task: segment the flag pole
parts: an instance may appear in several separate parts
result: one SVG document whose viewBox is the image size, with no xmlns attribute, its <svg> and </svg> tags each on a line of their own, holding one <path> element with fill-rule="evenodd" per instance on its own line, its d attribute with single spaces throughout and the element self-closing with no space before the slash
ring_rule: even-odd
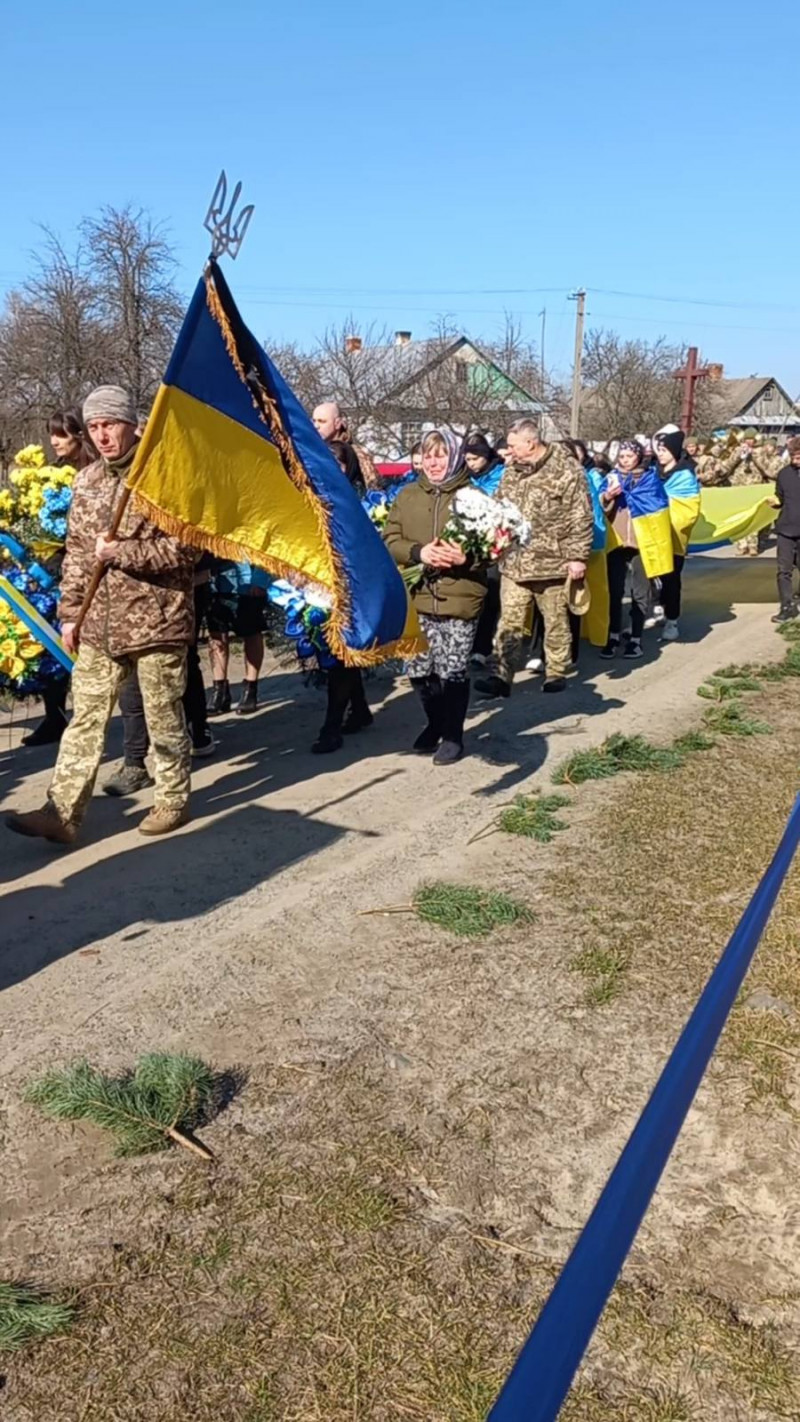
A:
<svg viewBox="0 0 800 1422">
<path fill-rule="evenodd" d="M 212 237 L 211 257 L 215 260 L 224 255 L 229 255 L 233 261 L 237 259 L 254 210 L 254 204 L 249 204 L 236 212 L 242 188 L 241 180 L 236 183 L 229 205 L 227 201 L 228 182 L 225 170 L 221 170 L 203 225 Z M 95 564 L 84 598 L 74 625 L 74 634 L 76 645 L 82 625 L 99 587 L 108 565 L 98 560 Z M 117 503 L 112 522 L 105 537 L 112 541 L 117 535 L 132 493 L 131 487 L 126 484 Z"/>
</svg>

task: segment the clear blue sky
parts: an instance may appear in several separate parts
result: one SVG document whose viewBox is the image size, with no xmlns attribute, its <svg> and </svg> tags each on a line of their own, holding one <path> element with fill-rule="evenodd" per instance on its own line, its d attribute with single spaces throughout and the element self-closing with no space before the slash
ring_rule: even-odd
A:
<svg viewBox="0 0 800 1422">
<path fill-rule="evenodd" d="M 797 147 L 800 10 L 796 0 L 776 0 L 762 8 L 739 0 L 612 0 L 601 5 L 584 0 L 405 0 L 401 3 L 244 0 L 212 5 L 206 0 L 141 0 L 135 5 L 12 0 L 4 22 L 2 115 L 3 151 L 0 292 L 24 278 L 40 221 L 70 238 L 80 218 L 104 205 L 140 204 L 168 225 L 178 250 L 183 287 L 191 289 L 208 247 L 201 223 L 220 166 L 242 180 L 256 211 L 242 255 L 228 273 L 243 313 L 257 335 L 305 340 L 347 314 L 422 335 L 439 313 L 448 313 L 473 336 L 499 334 L 508 307 L 538 339 L 541 307 L 547 308 L 546 360 L 563 370 L 570 366 L 574 307 L 565 296 L 580 283 L 589 288 L 589 324 L 614 326 L 627 335 L 695 342 L 730 375 L 776 374 L 795 396 L 800 388 Z"/>
</svg>

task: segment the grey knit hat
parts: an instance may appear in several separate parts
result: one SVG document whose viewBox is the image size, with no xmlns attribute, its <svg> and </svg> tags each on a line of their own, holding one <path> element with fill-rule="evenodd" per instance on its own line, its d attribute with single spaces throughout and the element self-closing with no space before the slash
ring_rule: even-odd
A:
<svg viewBox="0 0 800 1422">
<path fill-rule="evenodd" d="M 124 388 L 113 385 L 107 385 L 96 388 L 88 395 L 83 404 L 83 418 L 85 426 L 93 419 L 100 419 L 120 421 L 136 427 L 138 420 L 137 411 L 131 395 Z"/>
</svg>

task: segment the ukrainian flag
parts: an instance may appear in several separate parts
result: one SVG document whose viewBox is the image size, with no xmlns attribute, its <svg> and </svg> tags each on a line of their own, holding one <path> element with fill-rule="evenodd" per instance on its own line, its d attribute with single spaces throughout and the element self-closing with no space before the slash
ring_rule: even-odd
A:
<svg viewBox="0 0 800 1422">
<path fill-rule="evenodd" d="M 777 511 L 769 502 L 774 495 L 775 484 L 765 484 L 728 487 L 712 487 L 703 489 L 700 502 L 700 516 L 690 535 L 689 552 L 700 551 L 745 538 L 766 528 L 777 518 Z"/>
<path fill-rule="evenodd" d="M 694 471 L 688 468 L 678 468 L 665 480 L 664 486 L 669 502 L 669 511 L 672 530 L 673 553 L 685 556 L 688 550 L 691 533 L 699 517 L 701 508 L 701 487 Z"/>
<path fill-rule="evenodd" d="M 625 496 L 630 513 L 637 544 L 644 570 L 649 579 L 660 577 L 673 571 L 674 561 L 670 501 L 665 483 L 654 468 L 649 468 L 639 481 L 626 486 Z"/>
<path fill-rule="evenodd" d="M 395 655 L 413 655 L 426 647 L 399 571 L 343 473 L 302 407 L 264 351 L 244 325 L 217 263 L 210 261 L 195 291 L 128 478 L 137 505 L 162 529 L 187 543 L 236 561 L 252 563 L 281 578 L 327 590 L 333 602 L 325 633 L 332 652 L 348 665 L 369 665 Z"/>
</svg>

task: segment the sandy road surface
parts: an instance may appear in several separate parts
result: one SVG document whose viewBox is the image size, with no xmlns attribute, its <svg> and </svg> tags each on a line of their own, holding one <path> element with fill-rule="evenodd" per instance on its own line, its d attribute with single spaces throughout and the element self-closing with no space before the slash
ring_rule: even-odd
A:
<svg viewBox="0 0 800 1422">
<path fill-rule="evenodd" d="M 66 853 L 0 831 L 0 1060 L 3 1068 L 0 1191 L 17 1202 L 9 1213 L 15 1258 L 42 1241 L 45 1217 L 67 1205 L 98 1164 L 84 1133 L 59 1139 L 18 1105 L 20 1086 L 41 1068 L 81 1052 L 106 1065 L 122 1064 L 149 1047 L 194 1049 L 221 1063 L 290 1059 L 294 1051 L 335 1050 L 374 1030 L 374 1022 L 393 1023 L 403 1046 L 422 1039 L 443 1006 L 417 990 L 412 962 L 395 962 L 387 920 L 356 917 L 360 908 L 405 900 L 423 876 L 491 879 L 498 840 L 463 848 L 466 838 L 513 792 L 572 751 L 622 729 L 658 738 L 699 719 L 695 688 L 710 671 L 730 661 L 778 658 L 784 650 L 768 625 L 775 598 L 772 559 L 739 560 L 728 553 L 690 560 L 682 643 L 657 651 L 652 633 L 645 662 L 604 664 L 591 649 L 582 654 L 580 675 L 563 697 L 543 698 L 536 679 L 523 679 L 510 702 L 475 710 L 469 725 L 470 757 L 454 770 L 440 770 L 398 749 L 413 740 L 419 716 L 408 686 L 381 673 L 369 683 L 376 725 L 334 757 L 313 758 L 307 751 L 321 717 L 322 693 L 301 686 L 298 677 L 277 672 L 263 682 L 264 708 L 257 717 L 220 723 L 220 753 L 196 770 L 192 825 L 164 842 L 144 842 L 134 829 L 150 796 L 126 803 L 95 797 L 80 846 Z M 43 800 L 52 752 L 18 750 L 19 729 L 3 729 L 0 771 L 4 808 L 35 806 Z M 596 1189 L 597 1171 L 588 1167 L 584 1179 L 573 1180 L 573 1225 Z M 635 1093 L 651 1079 L 652 1062 L 642 1060 L 630 1088 Z"/>
</svg>

